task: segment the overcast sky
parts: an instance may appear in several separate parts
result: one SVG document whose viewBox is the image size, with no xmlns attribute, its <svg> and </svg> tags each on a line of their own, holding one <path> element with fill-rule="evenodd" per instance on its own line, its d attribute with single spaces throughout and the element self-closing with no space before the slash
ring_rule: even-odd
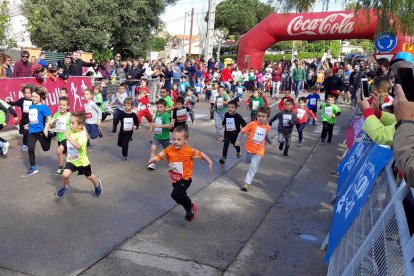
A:
<svg viewBox="0 0 414 276">
<path fill-rule="evenodd" d="M 193 34 L 199 34 L 199 24 L 205 24 L 204 19 L 206 13 L 208 9 L 208 0 L 178 0 L 174 6 L 168 6 L 164 14 L 162 14 L 161 18 L 166 24 L 168 32 L 173 35 L 176 34 L 184 34 L 184 29 L 185 13 L 190 14 L 193 7 L 194 9 L 194 19 Z M 341 10 L 343 0 L 332 0 L 329 6 L 329 10 Z M 190 28 L 190 17 L 188 14 L 186 22 L 186 34 L 189 34 Z M 315 7 L 315 11 L 322 11 L 321 1 L 323 1 L 318 0 L 318 4 Z M 217 4 L 224 0 L 216 0 Z M 266 3 L 266 0 L 260 0 Z"/>
</svg>

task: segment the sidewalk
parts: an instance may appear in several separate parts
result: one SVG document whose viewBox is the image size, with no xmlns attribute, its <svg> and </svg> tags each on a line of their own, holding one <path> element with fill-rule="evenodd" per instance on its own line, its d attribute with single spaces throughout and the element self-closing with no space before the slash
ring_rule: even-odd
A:
<svg viewBox="0 0 414 276">
<path fill-rule="evenodd" d="M 314 133 L 315 126 L 308 126 L 305 130 L 305 143 L 301 148 L 296 145 L 297 139 L 295 131 L 288 159 L 284 158 L 279 150 L 269 147 L 248 193 L 242 192 L 239 188 L 247 171 L 247 165 L 239 163 L 224 175 L 190 197 L 199 205 L 199 212 L 195 222 L 189 224 L 183 220 L 184 212 L 181 206 L 176 207 L 134 235 L 123 244 L 101 260 L 80 274 L 85 275 L 157 275 L 161 274 L 176 275 L 273 275 L 325 275 L 328 267 L 323 261 L 324 253 L 318 249 L 329 230 L 331 222 L 331 211 L 325 207 L 336 187 L 336 179 L 334 175 L 338 162 L 337 156 L 342 154 L 337 145 L 344 140 L 345 129 L 350 109 L 340 105 L 343 110 L 338 123 L 340 129 L 339 136 L 334 136 L 332 144 L 319 144 L 320 133 Z M 276 135 L 276 125 L 271 134 Z M 234 154 L 233 149 L 228 154 Z"/>
</svg>

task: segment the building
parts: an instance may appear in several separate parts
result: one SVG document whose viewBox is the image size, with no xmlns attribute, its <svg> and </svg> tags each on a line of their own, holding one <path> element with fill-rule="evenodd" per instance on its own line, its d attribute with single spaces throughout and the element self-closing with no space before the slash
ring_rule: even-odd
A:
<svg viewBox="0 0 414 276">
<path fill-rule="evenodd" d="M 199 35 L 193 35 L 191 41 L 191 54 L 189 53 L 190 37 L 189 35 L 173 35 L 167 45 L 165 51 L 168 58 L 173 59 L 176 57 L 181 58 L 181 57 L 190 55 L 196 57 L 201 56 L 203 53 L 202 49 L 203 49 L 201 38 Z"/>
<path fill-rule="evenodd" d="M 22 8 L 23 2 L 22 0 L 6 0 L 9 16 L 9 25 L 6 31 L 6 37 L 13 39 L 17 42 L 17 47 L 32 47 L 34 46 L 31 41 L 29 32 L 27 30 L 27 23 L 28 23 L 27 19 L 23 14 Z"/>
</svg>

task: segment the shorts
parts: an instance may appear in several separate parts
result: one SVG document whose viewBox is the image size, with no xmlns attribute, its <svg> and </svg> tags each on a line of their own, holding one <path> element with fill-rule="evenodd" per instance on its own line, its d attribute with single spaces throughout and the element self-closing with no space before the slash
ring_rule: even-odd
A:
<svg viewBox="0 0 414 276">
<path fill-rule="evenodd" d="M 86 129 L 91 139 L 96 139 L 99 135 L 99 129 L 97 124 L 86 124 Z"/>
<path fill-rule="evenodd" d="M 63 139 L 60 143 L 58 140 L 58 146 L 62 145 L 64 148 L 63 154 L 66 154 L 67 152 L 67 147 L 66 138 L 64 141 Z"/>
<path fill-rule="evenodd" d="M 156 146 L 157 147 L 162 147 L 163 149 L 167 148 L 170 144 L 170 140 L 169 139 L 161 140 L 154 138 L 152 142 L 152 144 Z"/>
<path fill-rule="evenodd" d="M 78 172 L 78 175 L 84 175 L 87 177 L 91 176 L 92 174 L 91 167 L 89 163 L 87 166 L 80 166 L 78 167 L 73 164 L 74 163 L 68 162 L 67 162 L 64 169 L 68 169 L 73 172 Z"/>
</svg>

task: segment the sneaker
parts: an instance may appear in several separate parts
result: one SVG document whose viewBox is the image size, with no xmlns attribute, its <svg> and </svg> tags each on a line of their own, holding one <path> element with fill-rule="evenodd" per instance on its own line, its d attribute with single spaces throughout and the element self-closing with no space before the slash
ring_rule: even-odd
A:
<svg viewBox="0 0 414 276">
<path fill-rule="evenodd" d="M 283 150 L 283 146 L 285 146 L 283 144 L 279 144 L 279 150 Z"/>
<path fill-rule="evenodd" d="M 155 170 L 156 168 L 154 163 L 152 163 L 148 165 L 147 168 L 147 169 L 151 170 Z"/>
<path fill-rule="evenodd" d="M 30 168 L 27 172 L 26 174 L 22 175 L 22 177 L 28 177 L 32 175 L 37 174 L 39 171 L 36 169 Z"/>
<path fill-rule="evenodd" d="M 240 152 L 236 154 L 236 155 L 238 159 L 242 157 L 242 153 Z"/>
<path fill-rule="evenodd" d="M 122 161 L 126 161 L 127 160 L 127 156 L 123 156 L 121 159 Z"/>
<path fill-rule="evenodd" d="M 284 153 L 283 155 L 284 157 L 288 157 L 288 153 Z"/>
<path fill-rule="evenodd" d="M 355 139 L 355 142 L 364 143 L 368 143 L 372 142 L 372 139 L 365 133 L 363 134 L 359 137 Z"/>
<path fill-rule="evenodd" d="M 98 135 L 101 139 L 103 137 L 103 133 L 101 128 L 98 128 L 98 132 L 100 133 Z"/>
<path fill-rule="evenodd" d="M 185 219 L 189 222 L 191 222 L 195 220 L 198 209 L 198 208 L 197 204 L 193 202 L 192 204 L 192 208 L 188 211 L 186 211 Z"/>
<path fill-rule="evenodd" d="M 214 120 L 209 120 L 208 123 L 214 123 Z"/>
<path fill-rule="evenodd" d="M 242 191 L 247 192 L 250 187 L 250 184 L 244 184 L 241 189 Z"/>
<path fill-rule="evenodd" d="M 3 155 L 7 155 L 9 146 L 9 142 L 5 142 L 3 148 L 2 149 L 2 153 Z"/>
<path fill-rule="evenodd" d="M 222 136 L 217 136 L 216 139 L 218 140 L 222 140 L 223 139 Z"/>
<path fill-rule="evenodd" d="M 219 161 L 220 164 L 224 165 L 226 161 L 226 158 L 222 157 Z"/>
<path fill-rule="evenodd" d="M 99 197 L 101 195 L 102 191 L 102 184 L 101 180 L 98 180 L 98 186 L 95 187 L 95 195 Z"/>
<path fill-rule="evenodd" d="M 56 192 L 56 196 L 59 198 L 62 198 L 67 190 L 68 190 L 68 187 L 62 186 L 64 187 L 62 187 Z"/>
<path fill-rule="evenodd" d="M 326 140 L 321 138 L 320 142 L 322 143 L 326 142 L 324 141 Z"/>
<path fill-rule="evenodd" d="M 54 175 L 59 176 L 61 176 L 63 173 L 63 169 L 58 169 L 54 174 Z"/>
<path fill-rule="evenodd" d="M 298 145 L 301 146 L 303 145 L 303 141 L 298 141 Z"/>
<path fill-rule="evenodd" d="M 92 146 L 88 146 L 87 149 L 87 151 L 91 151 L 92 150 Z"/>
<path fill-rule="evenodd" d="M 21 148 L 22 151 L 27 151 L 28 150 L 28 146 L 26 145 L 22 145 Z"/>
</svg>

